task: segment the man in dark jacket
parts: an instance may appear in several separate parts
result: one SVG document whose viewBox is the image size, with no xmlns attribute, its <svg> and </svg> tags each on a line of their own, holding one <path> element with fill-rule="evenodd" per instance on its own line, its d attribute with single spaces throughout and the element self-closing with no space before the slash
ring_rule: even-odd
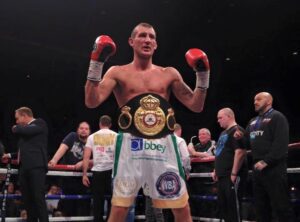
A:
<svg viewBox="0 0 300 222">
<path fill-rule="evenodd" d="M 270 93 L 264 92 L 260 92 L 255 96 L 254 101 L 255 110 L 259 115 L 250 120 L 246 130 L 249 135 L 252 152 L 254 166 L 253 167 L 253 191 L 255 200 L 255 204 L 258 222 L 268 222 L 272 221 L 272 210 L 276 213 L 279 222 L 283 222 L 294 221 L 289 198 L 287 179 L 287 163 L 286 161 L 288 149 L 289 135 L 289 128 L 287 118 L 281 113 L 273 109 L 272 106 L 273 99 Z"/>
<path fill-rule="evenodd" d="M 47 168 L 47 144 L 48 130 L 46 122 L 40 118 L 36 119 L 33 116 L 32 110 L 27 107 L 21 107 L 15 111 L 16 124 L 12 128 L 13 133 L 18 136 L 18 144 L 19 152 L 15 155 L 18 157 L 20 166 L 19 172 L 20 186 L 25 207 L 28 216 L 27 221 L 30 222 L 49 222 L 45 198 L 45 183 Z M 4 158 L 7 157 L 13 157 L 13 155 L 5 154 Z"/>
</svg>

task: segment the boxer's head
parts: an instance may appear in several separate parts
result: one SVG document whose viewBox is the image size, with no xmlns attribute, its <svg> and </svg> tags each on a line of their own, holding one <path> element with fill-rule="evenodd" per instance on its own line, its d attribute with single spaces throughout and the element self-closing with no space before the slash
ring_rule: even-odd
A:
<svg viewBox="0 0 300 222">
<path fill-rule="evenodd" d="M 147 23 L 140 23 L 132 30 L 131 35 L 128 41 L 130 46 L 132 47 L 134 52 L 136 56 L 143 58 L 148 58 L 152 56 L 154 52 L 157 48 L 156 35 L 156 33 L 152 25 L 151 25 Z"/>
</svg>

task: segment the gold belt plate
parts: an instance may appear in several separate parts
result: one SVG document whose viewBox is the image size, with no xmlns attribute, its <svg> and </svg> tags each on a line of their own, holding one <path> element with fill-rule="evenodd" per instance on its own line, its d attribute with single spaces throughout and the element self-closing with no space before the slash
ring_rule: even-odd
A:
<svg viewBox="0 0 300 222">
<path fill-rule="evenodd" d="M 166 120 L 165 114 L 163 110 L 159 107 L 160 105 L 160 100 L 156 98 L 151 95 L 150 95 L 143 97 L 140 101 L 140 106 L 136 111 L 134 115 L 134 122 L 135 126 L 139 132 L 143 134 L 148 136 L 152 136 L 157 134 L 161 132 L 165 126 Z"/>
</svg>

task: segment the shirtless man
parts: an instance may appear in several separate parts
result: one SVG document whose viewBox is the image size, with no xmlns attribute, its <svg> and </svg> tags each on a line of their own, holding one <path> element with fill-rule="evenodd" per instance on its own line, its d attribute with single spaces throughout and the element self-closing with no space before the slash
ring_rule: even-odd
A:
<svg viewBox="0 0 300 222">
<path fill-rule="evenodd" d="M 107 99 L 109 95 L 113 92 L 122 111 L 118 121 L 120 129 L 119 141 L 121 145 L 116 147 L 114 174 L 114 184 L 111 213 L 108 221 L 124 221 L 129 207 L 131 206 L 140 187 L 147 187 L 147 191 L 152 199 L 154 207 L 161 208 L 172 208 L 176 221 L 192 222 L 188 201 L 188 196 L 184 180 L 184 176 L 178 154 L 178 150 L 172 133 L 175 121 L 172 109 L 167 102 L 172 92 L 178 100 L 191 110 L 195 112 L 201 112 L 203 108 L 209 83 L 209 64 L 206 54 L 198 49 L 190 49 L 186 54 L 187 63 L 196 71 L 196 86 L 193 91 L 184 82 L 179 72 L 175 68 L 157 66 L 152 63 L 152 56 L 157 48 L 156 33 L 153 27 L 146 23 L 140 23 L 134 28 L 128 41 L 133 50 L 133 61 L 125 65 L 112 67 L 107 71 L 102 80 L 102 70 L 104 62 L 116 52 L 116 45 L 109 36 L 101 36 L 96 39 L 94 50 L 91 56 L 91 60 L 85 88 L 85 102 L 87 107 L 92 108 L 97 107 Z"/>
</svg>

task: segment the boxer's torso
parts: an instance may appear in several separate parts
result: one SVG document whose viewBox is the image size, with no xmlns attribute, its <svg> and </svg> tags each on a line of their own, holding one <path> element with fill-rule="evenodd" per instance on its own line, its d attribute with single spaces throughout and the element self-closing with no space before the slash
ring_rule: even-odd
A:
<svg viewBox="0 0 300 222">
<path fill-rule="evenodd" d="M 115 87 L 113 92 L 120 107 L 127 103 L 130 99 L 138 95 L 145 93 L 154 93 L 159 95 L 164 98 L 168 101 L 169 99 L 171 88 L 172 83 L 177 80 L 178 77 L 172 72 L 173 68 L 165 68 L 154 65 L 153 64 L 151 69 L 142 70 L 138 70 L 134 68 L 132 64 L 127 65 L 115 67 L 112 77 L 117 82 L 117 86 Z"/>
</svg>

